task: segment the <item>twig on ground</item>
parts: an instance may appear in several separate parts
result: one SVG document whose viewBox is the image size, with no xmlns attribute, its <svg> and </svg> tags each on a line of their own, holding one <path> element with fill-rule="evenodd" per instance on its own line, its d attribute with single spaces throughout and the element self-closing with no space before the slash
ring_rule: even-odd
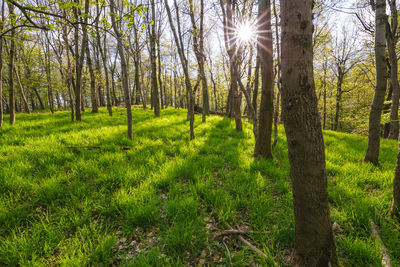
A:
<svg viewBox="0 0 400 267">
<path fill-rule="evenodd" d="M 225 236 L 222 240 L 222 242 L 225 247 L 227 251 L 228 256 L 230 263 L 231 267 L 232 265 L 232 261 L 229 249 L 225 242 L 223 241 L 228 237 Z"/>
</svg>

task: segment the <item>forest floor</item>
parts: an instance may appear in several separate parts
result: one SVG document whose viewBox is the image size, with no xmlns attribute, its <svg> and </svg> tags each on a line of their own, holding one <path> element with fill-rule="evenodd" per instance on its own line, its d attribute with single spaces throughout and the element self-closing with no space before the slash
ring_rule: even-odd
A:
<svg viewBox="0 0 400 267">
<path fill-rule="evenodd" d="M 233 119 L 209 116 L 206 123 L 201 123 L 201 116 L 196 117 L 195 128 L 196 139 L 189 143 L 189 129 L 185 110 L 164 109 L 160 118 L 155 118 L 151 111 L 134 109 L 134 141 L 127 140 L 124 110 L 114 110 L 114 116 L 110 118 L 104 108 L 98 114 L 84 113 L 82 122 L 71 123 L 69 112 L 26 114 L 18 114 L 15 126 L 10 127 L 5 117 L 5 125 L 0 131 L 0 265 L 45 266 L 61 265 L 68 266 L 92 265 L 145 266 L 215 265 L 229 266 L 286 265 L 293 250 L 295 240 L 292 195 L 288 177 L 289 167 L 284 129 L 280 127 L 278 145 L 273 149 L 274 161 L 257 160 L 252 157 L 254 141 L 250 123 L 245 123 L 243 132 L 235 132 Z M 393 220 L 387 215 L 392 199 L 392 182 L 397 149 L 396 140 L 381 140 L 381 166 L 377 167 L 362 162 L 367 143 L 367 137 L 324 131 L 332 221 L 335 225 L 335 234 L 338 253 L 343 266 L 380 266 L 381 258 L 378 245 L 371 236 L 369 219 L 373 219 L 392 260 L 393 266 L 400 266 L 400 223 Z M 257 233 L 243 235 L 247 240 L 266 254 L 268 259 L 262 258 L 233 235 L 214 238 L 215 233 L 232 228 L 250 229 Z"/>
</svg>

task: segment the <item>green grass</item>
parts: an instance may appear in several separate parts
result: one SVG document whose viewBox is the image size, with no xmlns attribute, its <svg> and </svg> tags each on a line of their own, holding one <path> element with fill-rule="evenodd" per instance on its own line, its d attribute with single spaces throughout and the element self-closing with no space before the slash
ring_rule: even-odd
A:
<svg viewBox="0 0 400 267">
<path fill-rule="evenodd" d="M 171 109 L 163 110 L 161 118 L 154 118 L 152 111 L 134 110 L 134 141 L 127 139 L 124 110 L 114 110 L 114 117 L 110 118 L 102 108 L 99 114 L 84 113 L 82 122 L 71 123 L 69 112 L 27 114 L 18 114 L 15 127 L 6 124 L 0 131 L 0 265 L 45 266 L 55 265 L 70 266 L 106 266 L 110 265 L 133 266 L 230 265 L 228 254 L 221 238 L 212 239 L 214 232 L 236 226 L 266 233 L 249 235 L 247 239 L 267 254 L 269 259 L 262 259 L 234 237 L 228 237 L 225 242 L 229 249 L 233 267 L 259 264 L 269 266 L 274 260 L 279 265 L 284 265 L 294 246 L 294 221 L 291 188 L 288 180 L 289 166 L 283 127 L 280 128 L 278 145 L 273 149 L 274 161 L 255 160 L 252 156 L 254 142 L 250 123 L 245 123 L 243 132 L 235 132 L 233 120 L 210 115 L 205 124 L 196 116 L 195 130 L 196 139 L 190 143 L 185 111 Z M 344 266 L 379 266 L 381 258 L 369 230 L 369 218 L 374 219 L 395 266 L 400 266 L 400 224 L 387 217 L 392 195 L 392 183 L 397 143 L 390 140 L 382 140 L 381 167 L 376 167 L 362 162 L 367 141 L 365 137 L 327 131 L 325 137 L 332 221 L 336 222 L 341 228 L 335 233 L 339 256 Z M 126 152 L 119 148 L 125 145 L 134 147 Z M 102 146 L 88 151 L 81 146 Z"/>
</svg>

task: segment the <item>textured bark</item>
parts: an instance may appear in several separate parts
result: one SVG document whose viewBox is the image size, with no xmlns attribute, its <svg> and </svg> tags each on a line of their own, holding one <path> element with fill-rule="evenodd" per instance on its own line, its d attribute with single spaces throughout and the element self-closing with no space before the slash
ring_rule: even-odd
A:
<svg viewBox="0 0 400 267">
<path fill-rule="evenodd" d="M 8 71 L 9 75 L 8 79 L 9 83 L 9 94 L 10 122 L 11 125 L 15 123 L 15 101 L 14 82 L 13 71 L 14 67 L 15 49 L 15 30 L 11 30 L 10 48 L 9 57 L 9 63 L 8 67 L 9 67 Z M 10 15 L 14 15 L 14 7 L 12 4 L 8 3 L 9 11 Z M 12 22 L 12 27 L 14 26 Z"/>
<path fill-rule="evenodd" d="M 400 138 L 399 136 L 398 143 L 398 151 L 395 170 L 393 184 L 393 199 L 391 208 L 390 212 L 392 216 L 400 216 Z"/>
<path fill-rule="evenodd" d="M 127 111 L 127 116 L 128 132 L 127 134 L 129 139 L 133 140 L 132 119 L 132 115 L 130 95 L 128 80 L 128 68 L 126 62 L 122 36 L 121 32 L 119 30 L 115 20 L 115 16 L 111 16 L 112 23 L 115 34 L 116 35 L 118 52 L 120 57 L 121 68 L 122 74 L 122 81 L 125 103 Z M 115 5 L 114 0 L 110 0 L 110 5 L 111 13 L 115 13 Z"/>
<path fill-rule="evenodd" d="M 0 127 L 2 127 L 3 123 L 3 108 L 2 89 L 3 82 L 2 78 L 3 62 L 3 38 L 0 38 Z M 2 21 L 6 20 L 5 19 L 4 13 L 5 1 L 2 1 L 2 6 L 1 13 Z M 2 22 L 0 25 L 0 32 L 2 32 L 4 27 L 3 26 Z"/>
<path fill-rule="evenodd" d="M 279 30 L 278 23 L 279 25 L 279 20 L 277 11 L 276 6 L 276 2 L 277 1 L 273 0 L 273 9 L 275 21 L 275 34 L 276 38 L 277 58 L 277 87 L 278 91 L 277 94 L 275 107 L 274 112 L 274 140 L 272 146 L 275 147 L 278 141 L 278 131 L 279 109 L 280 105 L 281 79 L 281 66 L 280 51 Z"/>
<path fill-rule="evenodd" d="M 331 225 L 327 188 L 327 180 L 325 164 L 325 153 L 320 119 L 318 111 L 313 74 L 312 17 L 312 0 L 295 1 L 287 0 L 281 0 L 282 48 L 282 96 L 283 118 L 287 138 L 290 167 L 290 176 L 292 184 L 294 207 L 296 242 L 294 262 L 294 266 L 337 266 L 336 252 Z"/>
<path fill-rule="evenodd" d="M 270 0 L 259 0 L 259 21 L 261 22 L 258 27 L 259 35 L 258 43 L 259 42 L 263 44 L 259 46 L 259 51 L 261 66 L 261 75 L 262 79 L 261 88 L 261 100 L 259 118 L 259 124 L 254 153 L 255 157 L 262 157 L 268 159 L 272 159 L 271 143 L 271 139 L 273 119 L 273 57 L 272 52 L 273 50 L 271 24 L 271 5 Z"/>
<path fill-rule="evenodd" d="M 152 84 L 151 82 L 152 90 L 152 104 L 154 109 L 154 113 L 156 117 L 160 117 L 160 103 L 157 78 L 157 65 L 156 44 L 156 34 L 155 25 L 154 23 L 151 25 L 150 34 L 150 50 L 151 72 L 151 78 Z M 154 0 L 151 0 L 151 7 L 152 17 L 153 21 L 155 21 L 155 7 Z"/>
<path fill-rule="evenodd" d="M 398 114 L 400 93 L 400 89 L 398 79 L 398 64 L 396 52 L 397 34 L 397 13 L 396 0 L 389 0 L 389 4 L 391 12 L 391 22 L 390 26 L 387 22 L 386 32 L 387 50 L 388 50 L 390 65 L 391 65 L 390 72 L 390 77 L 391 85 L 393 90 L 391 111 L 390 116 L 390 128 L 388 138 L 393 139 L 397 139 L 399 135 L 399 129 Z"/>
<path fill-rule="evenodd" d="M 366 155 L 364 160 L 377 165 L 379 160 L 380 140 L 380 131 L 381 117 L 384 101 L 386 90 L 386 61 L 385 40 L 386 4 L 385 0 L 376 0 L 375 9 L 375 51 L 376 73 L 376 86 L 370 112 L 369 123 L 368 145 Z"/>
</svg>

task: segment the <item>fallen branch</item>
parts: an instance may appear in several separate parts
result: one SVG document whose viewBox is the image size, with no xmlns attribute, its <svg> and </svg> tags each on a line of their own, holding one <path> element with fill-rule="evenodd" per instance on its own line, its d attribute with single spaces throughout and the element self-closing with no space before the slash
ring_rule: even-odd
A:
<svg viewBox="0 0 400 267">
<path fill-rule="evenodd" d="M 72 148 L 83 149 L 92 150 L 96 149 L 100 149 L 103 147 L 99 146 L 67 146 L 67 148 Z M 117 146 L 122 150 L 131 150 L 135 148 L 136 147 L 130 146 Z"/>
<path fill-rule="evenodd" d="M 239 240 L 241 241 L 262 257 L 266 259 L 268 259 L 268 256 L 265 254 L 263 252 L 253 245 L 242 236 L 240 235 L 238 235 Z"/>
<path fill-rule="evenodd" d="M 251 233 L 250 234 L 254 233 L 253 231 L 245 230 L 229 229 L 231 230 L 227 230 L 215 233 L 213 237 L 213 239 L 214 239 L 220 236 L 233 235 L 247 234 Z"/>
<path fill-rule="evenodd" d="M 378 244 L 380 248 L 380 253 L 382 256 L 382 263 L 381 261 L 382 266 L 387 267 L 391 267 L 391 262 L 390 258 L 388 254 L 385 246 L 379 235 L 379 233 L 372 219 L 370 219 L 370 223 L 371 231 L 372 236 Z"/>
</svg>

